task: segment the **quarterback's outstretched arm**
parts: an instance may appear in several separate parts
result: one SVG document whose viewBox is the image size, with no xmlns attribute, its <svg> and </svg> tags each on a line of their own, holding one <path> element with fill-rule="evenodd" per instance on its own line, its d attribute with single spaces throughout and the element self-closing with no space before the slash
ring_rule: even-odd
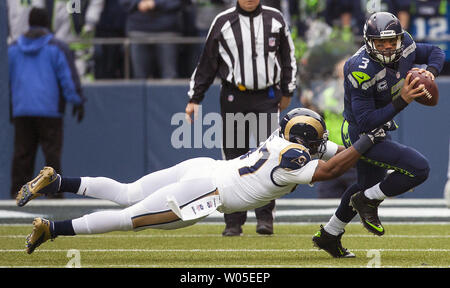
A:
<svg viewBox="0 0 450 288">
<path fill-rule="evenodd" d="M 369 134 L 364 134 L 350 147 L 343 150 L 343 146 L 339 146 L 335 156 L 334 156 L 327 161 L 319 160 L 311 181 L 311 183 L 319 181 L 323 181 L 333 179 L 343 174 L 356 164 L 362 154 L 364 154 L 374 144 L 385 139 L 385 133 L 383 129 L 377 129 Z"/>
</svg>

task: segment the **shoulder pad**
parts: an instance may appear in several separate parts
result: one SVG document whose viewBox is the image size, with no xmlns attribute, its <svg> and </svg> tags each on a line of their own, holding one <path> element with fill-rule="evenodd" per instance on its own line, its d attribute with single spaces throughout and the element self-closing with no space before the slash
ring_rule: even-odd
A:
<svg viewBox="0 0 450 288">
<path fill-rule="evenodd" d="M 307 149 L 303 146 L 299 144 L 290 144 L 281 151 L 279 157 L 279 167 L 289 170 L 296 170 L 301 168 L 312 159 Z"/>
<path fill-rule="evenodd" d="M 345 74 L 346 80 L 348 80 L 354 88 L 366 90 L 372 86 L 377 81 L 385 77 L 386 70 L 380 65 L 376 62 L 370 59 L 370 58 L 365 52 L 355 57 L 350 60 L 345 70 Z"/>
</svg>

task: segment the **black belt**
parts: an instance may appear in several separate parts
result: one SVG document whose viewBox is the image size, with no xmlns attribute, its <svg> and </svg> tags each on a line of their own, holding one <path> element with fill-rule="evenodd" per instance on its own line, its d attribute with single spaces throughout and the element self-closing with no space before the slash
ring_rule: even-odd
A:
<svg viewBox="0 0 450 288">
<path fill-rule="evenodd" d="M 222 86 L 229 89 L 236 90 L 240 92 L 242 92 L 254 94 L 268 92 L 269 89 L 272 88 L 276 87 L 278 85 L 275 85 L 269 86 L 263 89 L 257 89 L 259 90 L 253 89 L 249 89 L 244 86 L 245 85 L 240 84 L 237 86 L 231 83 L 226 81 L 222 81 Z"/>
</svg>

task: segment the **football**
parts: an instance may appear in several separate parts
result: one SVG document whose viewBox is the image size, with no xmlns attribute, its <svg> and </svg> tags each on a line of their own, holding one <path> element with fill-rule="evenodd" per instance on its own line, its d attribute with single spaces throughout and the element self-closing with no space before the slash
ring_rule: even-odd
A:
<svg viewBox="0 0 450 288">
<path fill-rule="evenodd" d="M 421 84 L 425 85 L 426 95 L 423 96 L 415 99 L 418 103 L 428 106 L 433 106 L 437 105 L 439 97 L 439 93 L 438 88 L 434 80 L 433 80 L 429 77 L 427 77 L 424 73 L 420 73 L 416 70 L 411 70 L 407 73 L 411 73 L 410 82 L 417 77 L 421 79 L 415 84 L 414 88 L 418 87 Z"/>
</svg>

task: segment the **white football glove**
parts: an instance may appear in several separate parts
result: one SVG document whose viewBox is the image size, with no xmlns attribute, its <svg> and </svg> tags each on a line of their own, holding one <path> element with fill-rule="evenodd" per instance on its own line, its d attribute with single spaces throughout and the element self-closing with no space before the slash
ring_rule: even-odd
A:
<svg viewBox="0 0 450 288">
<path fill-rule="evenodd" d="M 374 129 L 368 133 L 366 133 L 366 134 L 374 144 L 379 143 L 385 140 L 386 136 L 385 130 L 382 128 L 376 128 Z"/>
</svg>

